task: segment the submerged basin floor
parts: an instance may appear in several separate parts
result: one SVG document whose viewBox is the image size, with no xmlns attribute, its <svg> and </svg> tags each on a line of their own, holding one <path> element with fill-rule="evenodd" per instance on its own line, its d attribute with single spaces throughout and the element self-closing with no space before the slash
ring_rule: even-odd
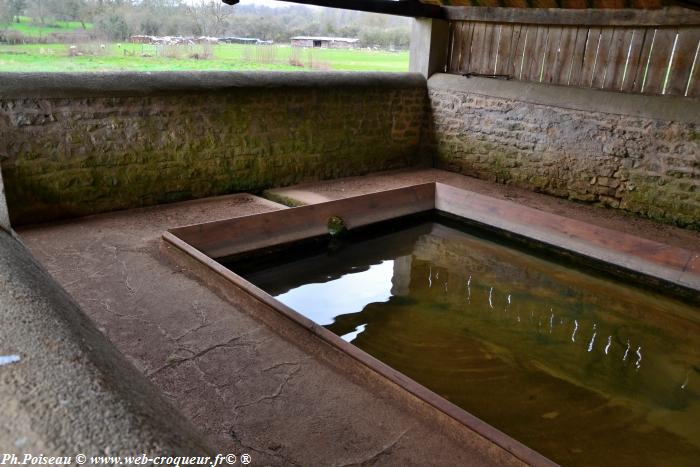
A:
<svg viewBox="0 0 700 467">
<path fill-rule="evenodd" d="M 459 406 L 557 462 L 568 465 L 695 465 L 700 453 L 700 316 L 696 307 L 558 262 L 522 251 L 512 245 L 485 238 L 451 220 L 438 217 L 415 219 L 398 230 L 332 244 L 317 244 L 312 253 L 300 258 L 287 250 L 283 261 L 273 255 L 250 262 L 226 265 L 284 303 Z"/>
</svg>

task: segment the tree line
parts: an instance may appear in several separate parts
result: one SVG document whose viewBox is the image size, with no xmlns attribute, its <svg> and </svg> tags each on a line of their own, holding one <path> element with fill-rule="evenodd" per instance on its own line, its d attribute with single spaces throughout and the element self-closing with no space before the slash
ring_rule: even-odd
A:
<svg viewBox="0 0 700 467">
<path fill-rule="evenodd" d="M 302 5 L 291 5 L 275 8 L 257 5 L 241 4 L 234 6 L 225 5 L 219 0 L 0 0 L 0 23 L 8 24 L 18 21 L 21 16 L 28 16 L 34 24 L 51 27 L 62 21 L 75 21 L 110 40 L 124 41 L 134 34 L 173 36 L 253 37 L 278 42 L 289 42 L 290 38 L 298 35 L 356 37 L 364 47 L 407 48 L 410 40 L 410 19 L 347 10 L 310 8 Z"/>
</svg>

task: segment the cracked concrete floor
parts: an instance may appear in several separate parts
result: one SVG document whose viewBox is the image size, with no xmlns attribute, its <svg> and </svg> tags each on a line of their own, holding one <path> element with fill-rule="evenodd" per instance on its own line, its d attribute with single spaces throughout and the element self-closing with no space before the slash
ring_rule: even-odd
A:
<svg viewBox="0 0 700 467">
<path fill-rule="evenodd" d="M 515 458 L 486 440 L 418 403 L 387 382 L 345 372 L 322 357 L 323 347 L 316 353 L 297 345 L 242 310 L 246 303 L 226 300 L 190 275 L 185 267 L 171 263 L 159 253 L 160 234 L 167 228 L 285 208 L 252 195 L 236 195 L 88 217 L 66 222 L 18 229 L 21 239 L 114 344 L 204 434 L 214 449 L 222 453 L 251 453 L 254 465 L 504 465 L 520 463 Z"/>
</svg>

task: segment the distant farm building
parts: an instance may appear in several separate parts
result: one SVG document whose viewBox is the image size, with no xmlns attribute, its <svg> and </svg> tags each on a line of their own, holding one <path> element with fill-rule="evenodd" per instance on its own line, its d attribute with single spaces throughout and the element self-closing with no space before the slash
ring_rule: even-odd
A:
<svg viewBox="0 0 700 467">
<path fill-rule="evenodd" d="M 270 40 L 262 40 L 258 38 L 236 37 L 222 37 L 218 39 L 220 43 L 245 44 L 252 45 L 268 45 L 274 42 Z"/>
<path fill-rule="evenodd" d="M 356 38 L 328 37 L 304 36 L 298 36 L 291 38 L 291 45 L 297 47 L 307 47 L 330 48 L 353 48 L 357 46 L 360 40 Z"/>
</svg>

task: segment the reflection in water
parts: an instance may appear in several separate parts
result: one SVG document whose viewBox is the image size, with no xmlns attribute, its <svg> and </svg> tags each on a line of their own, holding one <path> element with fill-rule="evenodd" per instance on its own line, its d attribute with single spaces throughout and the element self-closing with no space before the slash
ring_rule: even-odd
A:
<svg viewBox="0 0 700 467">
<path fill-rule="evenodd" d="M 336 316 L 360 310 L 369 303 L 388 301 L 391 296 L 393 269 L 393 260 L 387 260 L 375 265 L 371 265 L 368 269 L 339 277 L 334 280 L 306 284 L 276 297 L 279 301 L 303 314 L 318 324 L 325 325 L 333 323 Z M 328 278 L 322 277 L 320 281 Z"/>
<path fill-rule="evenodd" d="M 693 384 L 700 367 L 700 321 L 696 308 L 637 289 L 603 280 L 438 224 L 424 224 L 408 230 L 400 238 L 393 234 L 363 243 L 347 245 L 341 253 L 322 254 L 302 262 L 284 264 L 250 274 L 247 278 L 285 303 L 365 351 L 540 452 L 565 465 L 695 465 L 700 453 L 700 394 Z M 465 284 L 466 290 L 448 284 Z"/>
</svg>

